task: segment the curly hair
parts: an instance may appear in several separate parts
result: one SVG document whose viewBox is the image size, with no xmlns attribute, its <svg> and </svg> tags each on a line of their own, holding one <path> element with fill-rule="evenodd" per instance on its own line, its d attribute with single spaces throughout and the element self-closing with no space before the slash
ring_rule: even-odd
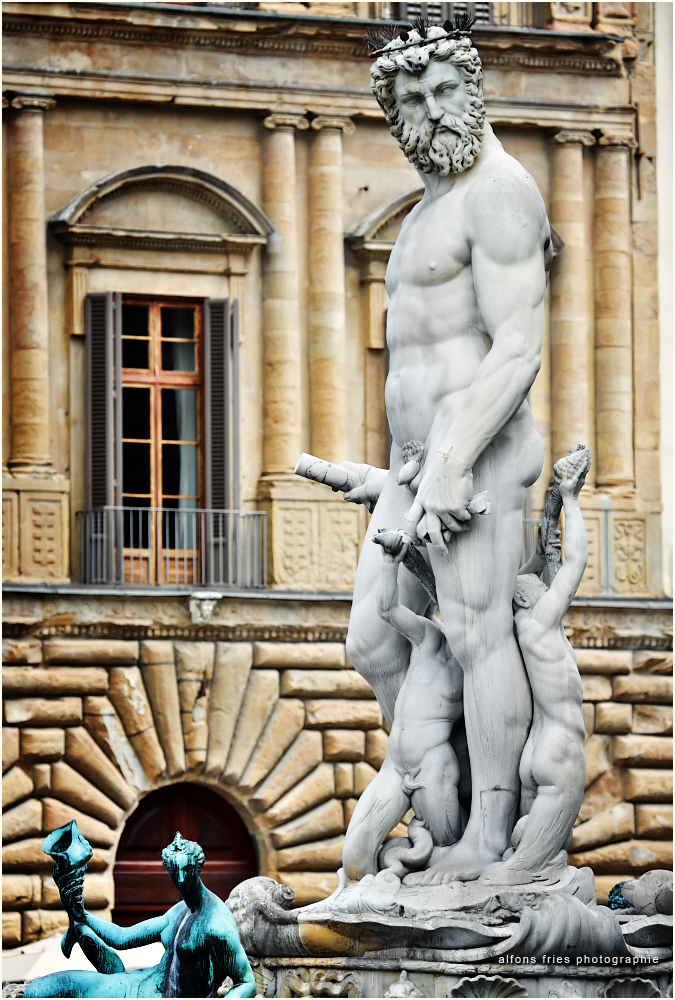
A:
<svg viewBox="0 0 675 1000">
<path fill-rule="evenodd" d="M 485 112 L 482 94 L 482 67 L 479 55 L 468 36 L 450 37 L 441 26 L 429 26 L 424 39 L 415 28 L 408 33 L 406 43 L 399 36 L 389 42 L 382 53 L 371 67 L 371 89 L 384 113 L 385 118 L 392 134 L 406 154 L 410 157 L 409 135 L 395 93 L 395 81 L 400 72 L 416 75 L 422 73 L 432 61 L 448 62 L 459 70 L 465 84 L 468 97 L 467 107 L 462 118 L 463 124 L 472 141 L 473 153 L 470 162 L 464 162 L 462 166 L 469 166 L 479 149 L 483 134 Z M 427 159 L 418 164 L 424 172 L 431 172 L 439 165 Z"/>
<path fill-rule="evenodd" d="M 177 870 L 179 867 L 178 856 L 182 855 L 190 859 L 190 863 L 200 871 L 204 865 L 205 857 L 204 853 L 201 847 L 198 843 L 186 840 L 179 832 L 177 832 L 172 843 L 162 850 L 162 862 L 164 866 L 168 871 Z"/>
</svg>

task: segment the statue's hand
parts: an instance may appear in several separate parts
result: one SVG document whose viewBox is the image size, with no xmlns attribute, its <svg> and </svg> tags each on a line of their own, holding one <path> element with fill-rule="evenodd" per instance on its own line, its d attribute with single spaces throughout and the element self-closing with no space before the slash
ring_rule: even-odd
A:
<svg viewBox="0 0 675 1000">
<path fill-rule="evenodd" d="M 406 515 L 407 529 L 411 535 L 415 533 L 421 538 L 428 536 L 434 546 L 447 553 L 447 546 L 442 531 L 460 532 L 468 529 L 471 516 L 466 508 L 473 493 L 473 475 L 471 469 L 449 455 L 434 452 L 430 455 L 413 504 Z"/>
<path fill-rule="evenodd" d="M 590 451 L 586 449 L 580 449 L 569 454 L 558 461 L 554 467 L 554 475 L 559 484 L 560 493 L 563 498 L 578 497 L 580 491 L 584 484 L 587 473 L 590 469 L 591 463 Z"/>
<path fill-rule="evenodd" d="M 388 470 L 374 467 L 364 464 L 353 463 L 346 461 L 339 463 L 340 466 L 357 475 L 360 481 L 360 485 L 344 493 L 344 501 L 363 504 L 372 512 L 380 496 L 388 475 Z"/>
</svg>

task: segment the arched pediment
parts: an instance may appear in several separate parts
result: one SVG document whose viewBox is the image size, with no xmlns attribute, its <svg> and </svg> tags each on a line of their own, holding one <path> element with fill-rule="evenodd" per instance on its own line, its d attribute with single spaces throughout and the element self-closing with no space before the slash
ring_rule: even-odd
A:
<svg viewBox="0 0 675 1000">
<path fill-rule="evenodd" d="M 274 227 L 262 211 L 239 191 L 215 176 L 185 166 L 144 166 L 108 175 L 74 198 L 49 221 L 52 229 L 64 242 L 91 245 L 132 246 L 136 248 L 225 252 L 229 250 L 247 251 L 256 245 L 265 244 Z"/>
<path fill-rule="evenodd" d="M 387 260 L 397 238 L 404 218 L 421 199 L 425 190 L 420 187 L 406 192 L 377 209 L 364 218 L 346 238 L 347 242 L 355 252 L 379 259 Z"/>
</svg>

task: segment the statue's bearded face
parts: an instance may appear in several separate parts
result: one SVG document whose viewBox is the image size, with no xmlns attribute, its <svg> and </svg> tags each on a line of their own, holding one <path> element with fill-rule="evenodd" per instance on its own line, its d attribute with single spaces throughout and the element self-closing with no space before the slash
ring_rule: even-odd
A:
<svg viewBox="0 0 675 1000">
<path fill-rule="evenodd" d="M 384 113 L 386 121 L 405 154 L 416 167 L 425 173 L 436 172 L 442 176 L 464 170 L 471 166 L 479 152 L 484 132 L 485 110 L 482 95 L 482 70 L 479 56 L 468 37 L 455 38 L 438 25 L 432 25 L 422 40 L 417 30 L 411 28 L 407 42 L 400 36 L 387 44 L 371 68 L 371 88 Z"/>
<path fill-rule="evenodd" d="M 472 165 L 479 151 L 483 130 L 484 112 L 477 114 L 476 102 L 472 101 L 462 74 L 456 67 L 447 62 L 432 61 L 421 74 L 412 74 L 400 70 L 395 80 L 394 91 L 402 122 L 402 129 L 398 139 L 405 154 L 412 163 L 424 172 L 436 171 L 442 175 L 461 171 Z"/>
</svg>

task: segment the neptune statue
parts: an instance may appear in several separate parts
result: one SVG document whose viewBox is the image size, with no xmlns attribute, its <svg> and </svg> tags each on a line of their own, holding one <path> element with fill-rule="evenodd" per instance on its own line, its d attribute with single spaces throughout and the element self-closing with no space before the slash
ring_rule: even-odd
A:
<svg viewBox="0 0 675 1000">
<path fill-rule="evenodd" d="M 223 901 L 204 886 L 199 876 L 205 859 L 200 844 L 185 840 L 179 832 L 162 853 L 162 862 L 183 899 L 163 915 L 140 922 L 130 927 L 121 927 L 88 913 L 83 904 L 84 872 L 93 852 L 74 821 L 45 837 L 42 849 L 54 859 L 54 877 L 71 923 L 61 943 L 63 954 L 69 957 L 74 944 L 78 943 L 96 971 L 57 972 L 35 980 L 26 987 L 24 997 L 212 997 L 227 976 L 234 982 L 228 997 L 253 997 L 257 994 L 255 980 L 245 952 L 240 942 L 234 918 Z M 157 966 L 127 972 L 115 948 L 122 950 L 158 942 L 164 944 L 165 954 Z"/>
</svg>

